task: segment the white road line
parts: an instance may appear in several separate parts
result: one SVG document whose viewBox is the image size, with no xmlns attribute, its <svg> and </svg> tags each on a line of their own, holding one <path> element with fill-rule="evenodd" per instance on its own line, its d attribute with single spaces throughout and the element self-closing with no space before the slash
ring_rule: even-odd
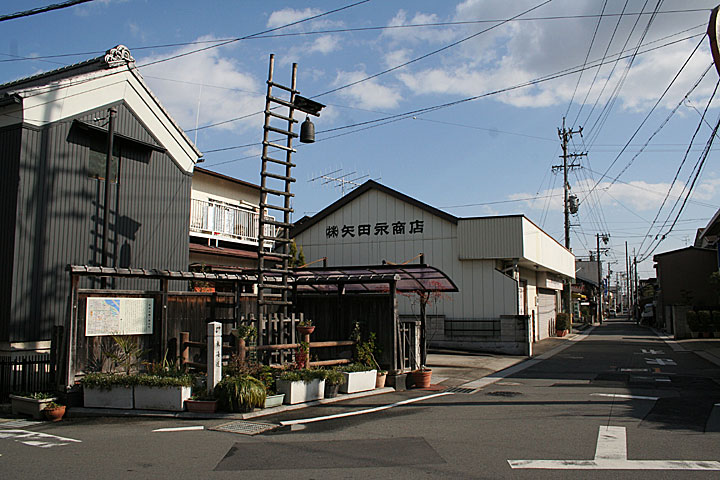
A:
<svg viewBox="0 0 720 480">
<path fill-rule="evenodd" d="M 601 426 L 599 430 L 595 458 L 591 460 L 507 460 L 512 469 L 561 469 L 584 470 L 682 470 L 720 470 L 720 462 L 714 461 L 653 460 L 627 460 L 627 440 L 625 427 Z"/>
<path fill-rule="evenodd" d="M 180 427 L 164 428 L 152 430 L 152 432 L 168 432 L 187 431 L 191 431 L 204 430 L 204 426 L 190 426 L 186 427 Z"/>
<path fill-rule="evenodd" d="M 579 333 L 573 338 L 559 346 L 543 354 L 520 363 L 488 376 L 460 385 L 463 388 L 467 388 L 480 389 L 497 382 L 509 376 L 531 367 L 543 361 L 572 346 L 572 342 L 580 341 L 588 338 L 589 334 L 595 327 L 590 327 Z"/>
<path fill-rule="evenodd" d="M 631 395 L 621 394 L 616 394 L 596 393 L 592 393 L 591 396 L 597 396 L 617 398 L 621 399 L 640 400 L 647 400 L 656 401 L 660 397 L 644 396 Z"/>
<path fill-rule="evenodd" d="M 353 416 L 381 411 L 400 406 L 446 395 L 451 395 L 454 393 L 448 392 L 442 392 L 435 394 L 406 400 L 387 405 L 385 405 L 368 409 L 332 415 L 287 421 L 281 421 L 280 424 L 284 426 L 311 423 L 332 419 Z"/>
</svg>

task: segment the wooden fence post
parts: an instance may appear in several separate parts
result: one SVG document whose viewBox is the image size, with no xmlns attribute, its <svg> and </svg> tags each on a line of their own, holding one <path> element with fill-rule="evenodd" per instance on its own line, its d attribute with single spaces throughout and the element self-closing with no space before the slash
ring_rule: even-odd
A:
<svg viewBox="0 0 720 480">
<path fill-rule="evenodd" d="M 219 322 L 209 322 L 207 329 L 207 388 L 209 394 L 213 392 L 215 385 L 220 381 L 222 374 L 222 324 Z"/>
</svg>

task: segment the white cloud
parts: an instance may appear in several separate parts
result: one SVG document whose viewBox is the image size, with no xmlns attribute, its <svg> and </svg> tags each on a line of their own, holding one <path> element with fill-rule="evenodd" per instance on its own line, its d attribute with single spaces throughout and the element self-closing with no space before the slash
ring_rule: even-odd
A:
<svg viewBox="0 0 720 480">
<path fill-rule="evenodd" d="M 327 54 L 339 49 L 339 43 L 340 45 L 339 37 L 332 35 L 324 35 L 315 39 L 312 43 L 306 50 L 310 53 L 318 53 Z"/>
<path fill-rule="evenodd" d="M 183 128 L 190 129 L 195 127 L 199 107 L 199 126 L 205 125 L 243 116 L 263 110 L 264 98 L 263 82 L 244 72 L 236 60 L 222 54 L 227 47 L 220 47 L 189 55 L 173 60 L 142 68 L 141 71 L 150 87 L 173 117 Z M 257 127 L 259 117 L 251 117 L 244 120 L 228 123 L 215 128 L 222 130 L 242 131 L 249 127 Z M 188 46 L 161 57 L 143 58 L 138 64 L 149 63 L 172 54 L 176 55 L 193 50 L 194 46 Z M 213 40 L 209 37 L 200 37 L 198 41 Z"/>
<path fill-rule="evenodd" d="M 426 27 L 396 28 L 387 29 L 383 31 L 382 36 L 404 46 L 410 44 L 418 44 L 423 42 L 432 43 L 444 43 L 451 42 L 457 35 L 451 28 L 438 26 L 428 26 Z M 441 23 L 441 19 L 435 14 L 416 13 L 412 18 L 408 18 L 407 12 L 401 9 L 397 13 L 387 24 L 391 27 L 400 27 L 408 25 L 419 25 L 426 24 Z"/>
<path fill-rule="evenodd" d="M 428 66 L 425 60 L 398 73 L 398 78 L 415 94 L 435 93 L 471 96 L 518 84 L 584 64 L 592 34 L 598 24 L 597 18 L 563 18 L 509 22 L 466 41 L 434 57 L 434 66 Z M 646 110 L 653 105 L 695 46 L 696 38 L 637 56 L 627 77 L 622 80 L 629 59 L 622 59 L 613 70 L 613 63 L 603 66 L 595 82 L 596 69 L 585 70 L 573 99 L 576 106 L 583 102 L 604 104 L 622 79 L 618 107 L 634 111 Z M 494 100 L 520 107 L 542 107 L 567 104 L 573 95 L 579 74 L 572 74 L 504 94 L 491 96 Z M 618 53 L 624 46 L 629 54 L 637 44 L 650 16 L 643 15 L 626 43 L 637 16 L 626 16 L 618 23 L 619 16 L 607 16 L 600 22 L 597 36 L 589 56 L 591 62 L 603 57 L 613 31 L 618 27 L 608 54 Z M 534 0 L 517 0 L 513 2 L 490 2 L 479 0 L 466 0 L 456 6 L 454 21 L 495 20 L 508 19 L 536 5 Z M 708 21 L 705 11 L 679 15 L 658 15 L 643 41 L 647 43 Z M 603 3 L 590 0 L 557 0 L 529 13 L 525 17 L 598 15 Z M 711 60 L 704 42 L 668 95 L 663 107 L 669 108 L 688 90 Z M 392 38 L 388 51 L 395 52 L 395 39 L 401 39 L 415 50 L 396 57 L 386 56 L 389 65 L 430 52 L 427 46 L 421 53 L 417 46 L 420 41 L 430 42 L 434 40 L 423 28 L 391 30 L 382 36 Z M 460 27 L 452 27 L 453 37 L 443 39 L 445 44 L 469 37 L 489 28 L 494 23 L 473 23 Z M 411 18 L 401 9 L 389 23 L 399 25 L 413 23 L 421 17 Z M 707 79 L 696 91 L 697 96 L 706 100 L 712 90 L 712 79 Z M 644 0 L 630 0 L 625 12 L 639 12 L 645 4 Z M 604 14 L 619 14 L 624 3 L 609 2 Z M 426 16 L 425 21 L 438 20 L 433 16 Z M 674 37 L 653 45 L 658 45 L 680 37 Z M 701 33 L 701 28 L 690 33 Z"/>
<path fill-rule="evenodd" d="M 380 84 L 375 78 L 344 89 L 339 92 L 340 95 L 351 100 L 354 107 L 372 109 L 393 108 L 398 105 L 402 97 L 397 89 Z M 367 75 L 363 69 L 362 71 L 346 72 L 338 72 L 335 82 L 335 86 L 345 85 L 365 78 Z"/>
<path fill-rule="evenodd" d="M 298 10 L 291 8 L 286 8 L 284 9 L 272 12 L 268 19 L 267 24 L 267 28 L 274 28 L 303 20 L 322 13 L 320 9 L 306 8 L 302 10 Z"/>
</svg>

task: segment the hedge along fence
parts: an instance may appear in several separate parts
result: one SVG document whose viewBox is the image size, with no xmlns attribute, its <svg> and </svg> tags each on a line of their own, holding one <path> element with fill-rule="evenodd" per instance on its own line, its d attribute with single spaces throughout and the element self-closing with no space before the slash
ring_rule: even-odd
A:
<svg viewBox="0 0 720 480">
<path fill-rule="evenodd" d="M 720 334 L 720 309 L 706 309 L 702 310 L 691 310 L 686 313 L 686 317 L 688 326 L 692 332 L 710 335 L 713 334 Z"/>
</svg>

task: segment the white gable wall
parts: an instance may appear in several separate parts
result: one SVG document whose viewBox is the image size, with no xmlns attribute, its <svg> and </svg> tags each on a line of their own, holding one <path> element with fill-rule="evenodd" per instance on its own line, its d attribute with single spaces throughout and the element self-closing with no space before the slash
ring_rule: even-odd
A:
<svg viewBox="0 0 720 480">
<path fill-rule="evenodd" d="M 495 260 L 459 260 L 458 225 L 376 189 L 370 189 L 362 195 L 329 215 L 297 236 L 296 243 L 302 247 L 307 262 L 327 257 L 329 266 L 359 265 L 379 265 L 384 260 L 395 263 L 402 263 L 412 259 L 421 253 L 425 253 L 425 263 L 440 269 L 453 280 L 460 292 L 450 294 L 436 305 L 428 308 L 428 314 L 460 319 L 485 318 L 497 318 L 501 315 L 517 314 L 517 282 L 497 271 Z M 401 297 L 400 315 L 418 314 L 418 307 L 413 310 L 409 302 Z M 387 222 L 389 235 L 375 235 L 376 225 Z M 421 221 L 423 226 L 422 233 L 410 233 L 411 222 Z M 393 233 L 393 225 L 396 221 L 405 223 L 405 234 Z M 359 225 L 370 225 L 370 235 L 358 236 Z M 343 227 L 354 227 L 355 236 L 343 235 Z M 327 234 L 337 227 L 337 236 Z M 411 263 L 420 262 L 416 257 Z"/>
</svg>

